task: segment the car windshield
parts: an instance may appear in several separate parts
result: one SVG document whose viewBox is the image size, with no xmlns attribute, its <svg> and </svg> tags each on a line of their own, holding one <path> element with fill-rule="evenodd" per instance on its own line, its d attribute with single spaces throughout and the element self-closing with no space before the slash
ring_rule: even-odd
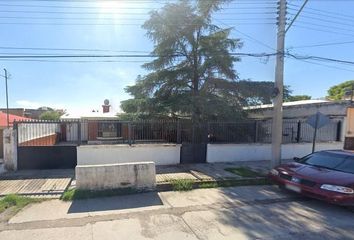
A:
<svg viewBox="0 0 354 240">
<path fill-rule="evenodd" d="M 325 168 L 344 172 L 353 173 L 354 175 L 354 157 L 342 154 L 331 153 L 327 152 L 319 152 L 306 156 L 298 161 L 301 163 Z"/>
</svg>

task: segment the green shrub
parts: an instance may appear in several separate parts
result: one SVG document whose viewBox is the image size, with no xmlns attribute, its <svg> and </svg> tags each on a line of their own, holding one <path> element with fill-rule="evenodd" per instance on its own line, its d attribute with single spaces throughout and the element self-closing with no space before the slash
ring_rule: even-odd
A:
<svg viewBox="0 0 354 240">
<path fill-rule="evenodd" d="M 117 196 L 122 195 L 131 194 L 139 192 L 143 192 L 132 188 L 123 188 L 121 189 L 100 190 L 94 190 L 96 191 L 90 190 L 86 190 L 72 189 L 65 191 L 61 198 L 61 200 L 66 201 L 71 201 L 76 200 L 93 198 L 106 197 Z"/>
<path fill-rule="evenodd" d="M 235 174 L 242 177 L 260 177 L 261 175 L 259 173 L 252 170 L 248 168 L 244 167 L 238 167 L 234 168 L 228 168 L 224 169 L 224 170 Z"/>
<path fill-rule="evenodd" d="M 194 181 L 190 179 L 177 179 L 175 180 L 171 180 L 170 182 L 174 191 L 189 191 L 193 189 L 193 185 Z"/>
<path fill-rule="evenodd" d="M 203 182 L 199 184 L 199 188 L 217 188 L 218 186 L 219 185 L 215 182 L 204 182 L 203 184 Z"/>
<path fill-rule="evenodd" d="M 0 213 L 11 207 L 14 207 L 16 211 L 20 210 L 21 209 L 27 205 L 31 203 L 38 202 L 42 201 L 42 199 L 37 199 L 26 197 L 21 196 L 13 194 L 11 194 L 4 197 L 4 198 L 0 200 Z"/>
</svg>

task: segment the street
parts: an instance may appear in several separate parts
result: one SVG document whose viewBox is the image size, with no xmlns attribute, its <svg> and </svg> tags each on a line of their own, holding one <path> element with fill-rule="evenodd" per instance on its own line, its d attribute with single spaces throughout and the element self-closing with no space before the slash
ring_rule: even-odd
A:
<svg viewBox="0 0 354 240">
<path fill-rule="evenodd" d="M 169 192 L 155 193 L 76 201 L 72 203 L 58 200 L 52 200 L 27 207 L 11 219 L 8 224 L 1 224 L 0 229 L 0 240 L 19 239 L 37 240 L 44 239 L 103 239 L 107 240 L 112 239 L 302 239 L 354 239 L 354 226 L 353 217 L 354 213 L 345 208 L 335 206 L 290 194 L 280 192 L 275 186 L 255 186 L 253 187 L 240 187 L 213 189 L 201 189 L 188 192 Z"/>
</svg>

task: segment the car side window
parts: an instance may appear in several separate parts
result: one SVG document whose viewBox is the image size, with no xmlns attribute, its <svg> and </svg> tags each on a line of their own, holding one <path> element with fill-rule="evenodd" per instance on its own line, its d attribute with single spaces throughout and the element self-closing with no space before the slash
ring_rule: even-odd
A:
<svg viewBox="0 0 354 240">
<path fill-rule="evenodd" d="M 352 173 L 354 174 L 354 158 L 349 157 L 345 159 L 346 160 L 342 162 L 342 163 L 335 167 L 335 169 L 341 171 L 345 172 Z"/>
</svg>

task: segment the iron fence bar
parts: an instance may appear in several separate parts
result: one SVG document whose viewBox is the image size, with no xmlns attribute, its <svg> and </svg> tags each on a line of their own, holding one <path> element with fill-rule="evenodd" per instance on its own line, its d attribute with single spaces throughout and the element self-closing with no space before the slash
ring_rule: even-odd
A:
<svg viewBox="0 0 354 240">
<path fill-rule="evenodd" d="M 128 144 L 131 145 L 132 144 L 131 139 L 132 141 L 131 136 L 132 131 L 131 133 L 132 127 L 130 121 L 128 124 Z"/>
<path fill-rule="evenodd" d="M 81 121 L 79 121 L 77 122 L 77 126 L 78 130 L 77 128 L 78 139 L 77 142 L 78 146 L 80 146 L 82 141 L 81 136 Z"/>
<path fill-rule="evenodd" d="M 298 121 L 297 126 L 297 135 L 296 139 L 297 143 L 299 143 L 301 139 L 301 121 Z"/>
<path fill-rule="evenodd" d="M 342 126 L 342 121 L 339 120 L 337 124 L 336 135 L 336 141 L 340 141 L 341 140 Z"/>
</svg>

